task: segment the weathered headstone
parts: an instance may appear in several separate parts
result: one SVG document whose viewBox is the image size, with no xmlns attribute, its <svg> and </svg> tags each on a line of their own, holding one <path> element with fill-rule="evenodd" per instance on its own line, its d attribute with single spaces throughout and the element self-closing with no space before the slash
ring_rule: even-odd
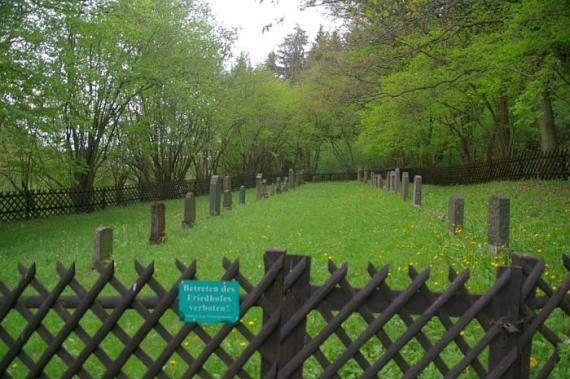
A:
<svg viewBox="0 0 570 379">
<path fill-rule="evenodd" d="M 394 172 L 395 180 L 395 190 L 396 192 L 400 192 L 401 186 L 401 182 L 400 169 L 398 168 L 396 168 Z"/>
<path fill-rule="evenodd" d="M 260 172 L 256 177 L 256 200 L 259 200 L 263 198 L 262 191 L 262 175 Z"/>
<path fill-rule="evenodd" d="M 379 189 L 382 189 L 383 187 L 383 182 L 382 175 L 380 174 L 378 174 L 378 185 Z"/>
<path fill-rule="evenodd" d="M 396 192 L 396 171 L 390 171 L 390 191 L 395 192 Z"/>
<path fill-rule="evenodd" d="M 505 195 L 495 195 L 490 198 L 489 204 L 488 227 L 488 242 L 490 251 L 494 253 L 498 252 L 499 249 L 508 247 L 509 243 L 510 213 L 510 198 Z"/>
<path fill-rule="evenodd" d="M 459 232 L 463 229 L 464 219 L 464 196 L 458 193 L 453 193 L 450 197 L 448 203 L 448 219 L 447 221 L 448 229 L 451 233 L 455 234 Z"/>
<path fill-rule="evenodd" d="M 299 173 L 299 184 L 305 184 L 304 174 L 304 170 L 300 170 Z"/>
<path fill-rule="evenodd" d="M 262 181 L 262 197 L 264 198 L 268 198 L 267 185 L 267 181 L 268 180 L 264 179 Z"/>
<path fill-rule="evenodd" d="M 295 186 L 297 187 L 301 185 L 301 181 L 302 171 L 300 170 L 296 173 L 295 180 Z"/>
<path fill-rule="evenodd" d="M 371 185 L 374 187 L 376 187 L 376 174 L 373 172 L 371 172 Z"/>
<path fill-rule="evenodd" d="M 417 208 L 421 207 L 421 202 L 422 198 L 421 194 L 422 188 L 421 190 L 422 182 L 422 177 L 418 175 L 417 174 L 414 178 L 413 199 L 413 207 Z"/>
<path fill-rule="evenodd" d="M 295 187 L 295 174 L 293 169 L 289 169 L 288 184 L 288 188 L 289 190 L 293 190 Z"/>
<path fill-rule="evenodd" d="M 364 170 L 364 182 L 367 183 L 368 181 L 368 170 Z"/>
<path fill-rule="evenodd" d="M 165 228 L 165 205 L 162 203 L 154 203 L 151 207 L 151 231 L 149 240 L 151 244 L 158 244 L 164 241 L 166 237 Z"/>
<path fill-rule="evenodd" d="M 113 228 L 103 226 L 96 229 L 93 239 L 92 268 L 96 268 L 98 264 L 102 262 L 111 258 L 113 249 Z"/>
<path fill-rule="evenodd" d="M 225 176 L 223 179 L 223 191 L 230 190 L 230 192 L 232 188 L 231 185 L 231 176 Z"/>
<path fill-rule="evenodd" d="M 409 176 L 408 172 L 403 172 L 402 175 L 401 192 L 401 196 L 404 201 L 406 201 L 408 198 L 409 177 Z"/>
<path fill-rule="evenodd" d="M 211 177 L 210 184 L 210 205 L 209 212 L 210 216 L 219 216 L 221 212 L 221 194 L 222 184 L 220 180 L 219 176 L 215 175 Z"/>
<path fill-rule="evenodd" d="M 289 182 L 288 184 L 289 179 L 290 178 L 286 177 L 283 179 L 283 183 L 282 187 L 285 192 L 287 192 L 289 187 Z"/>
<path fill-rule="evenodd" d="M 283 193 L 282 192 L 282 182 L 280 177 L 277 177 L 276 180 L 276 190 L 277 194 Z"/>
<path fill-rule="evenodd" d="M 227 210 L 231 210 L 232 208 L 232 191 L 230 190 L 224 190 L 223 207 Z"/>
<path fill-rule="evenodd" d="M 240 186 L 240 190 L 239 201 L 240 204 L 245 204 L 246 202 L 246 193 L 245 186 L 241 185 L 243 186 Z"/>
<path fill-rule="evenodd" d="M 184 213 L 183 220 L 181 224 L 182 228 L 186 228 L 190 227 L 194 224 L 196 216 L 196 206 L 195 197 L 193 192 L 189 192 L 185 195 L 184 202 Z"/>
<path fill-rule="evenodd" d="M 276 192 L 276 184 L 274 181 L 271 186 L 271 196 L 275 196 Z"/>
</svg>

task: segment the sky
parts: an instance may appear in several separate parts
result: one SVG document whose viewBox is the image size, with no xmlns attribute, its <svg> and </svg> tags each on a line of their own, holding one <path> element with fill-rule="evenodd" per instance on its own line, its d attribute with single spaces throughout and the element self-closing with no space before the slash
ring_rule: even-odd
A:
<svg viewBox="0 0 570 379">
<path fill-rule="evenodd" d="M 260 0 L 207 0 L 216 19 L 226 28 L 237 28 L 239 35 L 233 50 L 234 59 L 242 52 L 248 52 L 253 65 L 264 62 L 269 52 L 275 50 L 287 34 L 291 33 L 296 23 L 308 33 L 310 43 L 313 41 L 321 24 L 329 31 L 334 30 L 338 24 L 332 17 L 326 15 L 326 11 L 321 8 L 310 8 L 303 11 L 299 9 L 301 0 L 281 0 L 277 1 L 265 0 L 260 4 Z M 263 27 L 271 23 L 274 25 L 267 31 L 263 32 Z M 276 25 L 276 20 L 284 18 L 282 22 Z"/>
</svg>

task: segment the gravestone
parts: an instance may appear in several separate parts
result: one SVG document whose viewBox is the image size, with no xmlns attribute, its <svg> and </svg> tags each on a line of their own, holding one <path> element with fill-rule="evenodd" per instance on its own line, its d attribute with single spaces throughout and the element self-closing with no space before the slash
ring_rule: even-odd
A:
<svg viewBox="0 0 570 379">
<path fill-rule="evenodd" d="M 396 190 L 396 173 L 395 171 L 391 171 L 390 174 L 390 191 L 395 192 Z"/>
<path fill-rule="evenodd" d="M 283 193 L 282 192 L 282 182 L 280 177 L 277 177 L 276 180 L 276 190 L 277 194 Z"/>
<path fill-rule="evenodd" d="M 216 175 L 211 177 L 210 186 L 210 205 L 209 212 L 210 216 L 219 216 L 221 212 L 221 194 L 222 184 L 220 180 L 219 176 Z"/>
<path fill-rule="evenodd" d="M 299 184 L 305 184 L 304 175 L 304 170 L 300 170 L 299 173 Z"/>
<path fill-rule="evenodd" d="M 185 195 L 184 202 L 184 213 L 183 220 L 181 224 L 182 228 L 187 228 L 193 226 L 196 216 L 196 206 L 195 197 L 193 192 L 189 192 Z"/>
<path fill-rule="evenodd" d="M 162 203 L 154 203 L 151 207 L 151 231 L 149 240 L 151 244 L 158 244 L 164 241 L 166 237 L 165 228 L 165 205 Z"/>
<path fill-rule="evenodd" d="M 413 199 L 413 207 L 417 208 L 421 207 L 421 203 L 422 197 L 421 195 L 422 177 L 418 175 L 417 174 L 414 178 Z"/>
<path fill-rule="evenodd" d="M 295 186 L 295 174 L 293 169 L 289 169 L 288 184 L 288 188 L 289 190 L 293 190 Z"/>
<path fill-rule="evenodd" d="M 232 194 L 231 190 L 224 190 L 223 207 L 227 210 L 231 210 L 232 208 Z"/>
<path fill-rule="evenodd" d="M 449 231 L 454 234 L 458 233 L 463 228 L 464 220 L 464 196 L 458 193 L 453 193 L 449 199 L 448 206 L 448 219 L 447 223 Z"/>
<path fill-rule="evenodd" d="M 401 192 L 401 196 L 404 201 L 407 201 L 408 197 L 409 177 L 409 176 L 408 172 L 403 172 L 402 175 Z"/>
<path fill-rule="evenodd" d="M 231 176 L 225 176 L 223 179 L 223 191 L 230 190 L 231 192 Z"/>
<path fill-rule="evenodd" d="M 103 226 L 96 229 L 93 239 L 92 268 L 96 268 L 98 264 L 103 262 L 111 258 L 113 249 L 113 228 Z"/>
<path fill-rule="evenodd" d="M 262 199 L 262 175 L 260 172 L 256 177 L 256 200 L 258 200 Z"/>
<path fill-rule="evenodd" d="M 376 187 L 376 174 L 373 172 L 371 172 L 371 183 L 373 187 Z"/>
<path fill-rule="evenodd" d="M 380 174 L 378 174 L 378 185 L 379 189 L 382 189 L 383 187 L 383 182 L 382 175 Z"/>
<path fill-rule="evenodd" d="M 488 225 L 488 241 L 490 252 L 497 253 L 499 249 L 508 247 L 509 243 L 510 213 L 510 198 L 505 195 L 495 195 L 490 198 L 489 204 Z"/>
<path fill-rule="evenodd" d="M 395 180 L 395 190 L 396 192 L 400 192 L 401 188 L 401 184 L 400 169 L 398 168 L 396 168 L 394 172 Z"/>
<path fill-rule="evenodd" d="M 295 180 L 295 186 L 297 187 L 301 185 L 301 183 L 302 171 L 300 170 L 296 173 Z"/>
<path fill-rule="evenodd" d="M 364 170 L 364 182 L 367 183 L 368 181 L 368 170 Z"/>
<path fill-rule="evenodd" d="M 271 186 L 271 196 L 275 196 L 276 192 L 276 185 L 274 181 Z"/>
<path fill-rule="evenodd" d="M 283 190 L 283 191 L 287 192 L 289 187 L 288 180 L 289 182 L 289 178 L 287 177 L 286 176 L 283 180 L 283 186 L 282 184 Z"/>
<path fill-rule="evenodd" d="M 243 186 L 240 186 L 240 190 L 239 201 L 240 204 L 245 204 L 246 202 L 246 193 L 245 186 L 241 185 Z"/>
<path fill-rule="evenodd" d="M 268 198 L 267 185 L 267 181 L 268 180 L 264 179 L 262 181 L 262 197 L 264 198 Z"/>
</svg>

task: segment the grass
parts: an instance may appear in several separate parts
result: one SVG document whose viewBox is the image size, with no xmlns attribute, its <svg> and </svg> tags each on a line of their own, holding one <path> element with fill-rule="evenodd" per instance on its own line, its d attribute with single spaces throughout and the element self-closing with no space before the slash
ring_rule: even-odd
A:
<svg viewBox="0 0 570 379">
<path fill-rule="evenodd" d="M 546 278 L 554 285 L 561 282 L 565 274 L 560 257 L 570 246 L 570 183 L 525 181 L 521 182 L 498 182 L 472 186 L 443 187 L 424 186 L 422 209 L 414 209 L 395 194 L 375 190 L 369 185 L 354 182 L 310 184 L 265 201 L 255 201 L 253 190 L 248 190 L 247 205 L 238 205 L 234 193 L 234 209 L 214 218 L 208 217 L 208 200 L 206 196 L 197 197 L 197 224 L 191 229 L 181 230 L 182 200 L 166 201 L 168 240 L 163 244 L 154 247 L 148 244 L 150 213 L 148 203 L 108 209 L 97 213 L 58 217 L 48 219 L 0 224 L 0 260 L 3 264 L 0 279 L 12 288 L 18 280 L 17 263 L 37 263 L 39 279 L 50 289 L 56 282 L 54 262 L 61 261 L 68 267 L 73 261 L 82 284 L 86 287 L 98 277 L 90 268 L 93 231 L 101 224 L 114 227 L 114 257 L 117 276 L 126 284 L 137 278 L 132 263 L 137 258 L 144 266 L 154 260 L 156 276 L 165 287 L 173 284 L 178 276 L 173 260 L 179 259 L 186 263 L 196 259 L 198 263 L 198 274 L 201 279 L 215 280 L 222 275 L 222 257 L 239 258 L 241 271 L 255 283 L 263 274 L 263 253 L 268 247 L 282 246 L 292 253 L 307 254 L 313 257 L 311 276 L 313 282 L 323 282 L 328 276 L 326 261 L 332 258 L 336 263 L 349 262 L 349 281 L 358 287 L 368 282 L 367 261 L 379 266 L 389 264 L 391 268 L 389 283 L 392 287 L 403 288 L 408 285 L 407 266 L 412 265 L 418 269 L 431 267 L 429 288 L 442 290 L 448 286 L 447 273 L 449 265 L 458 271 L 469 269 L 472 275 L 467 287 L 474 292 L 483 292 L 493 283 L 497 266 L 507 262 L 504 257 L 488 254 L 486 242 L 488 198 L 493 194 L 508 194 L 511 198 L 511 247 L 516 251 L 529 252 L 546 259 Z M 447 209 L 447 200 L 454 191 L 465 195 L 465 228 L 459 235 L 450 235 L 441 216 Z M 553 318 L 558 328 L 570 329 L 570 321 L 557 313 Z M 247 315 L 246 322 L 253 322 L 252 328 L 259 327 L 259 315 L 254 312 Z M 343 346 L 332 338 L 326 349 L 332 354 Z M 236 338 L 227 349 L 240 351 L 244 342 Z M 558 374 L 570 374 L 568 364 L 559 363 Z M 369 346 L 370 358 L 379 354 L 378 346 Z M 394 321 L 389 330 L 405 330 Z M 347 376 L 355 369 L 350 362 L 345 368 Z M 177 374 L 177 363 L 171 363 L 168 369 Z M 540 365 L 547 356 L 538 354 L 537 359 Z M 347 328 L 356 334 L 362 327 Z M 136 359 L 131 372 L 137 376 Z M 198 349 L 197 341 L 190 340 L 192 347 Z M 391 366 L 387 366 L 386 375 L 390 375 Z M 425 374 L 435 373 L 433 366 Z M 5 347 L 0 342 L 0 356 Z M 460 357 L 460 352 L 449 352 Z"/>
</svg>

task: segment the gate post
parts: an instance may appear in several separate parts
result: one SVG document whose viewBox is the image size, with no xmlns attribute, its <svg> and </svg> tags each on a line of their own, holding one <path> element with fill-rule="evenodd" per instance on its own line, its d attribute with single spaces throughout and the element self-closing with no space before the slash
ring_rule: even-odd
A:
<svg viewBox="0 0 570 379">
<path fill-rule="evenodd" d="M 491 306 L 492 307 L 491 314 L 493 323 L 500 326 L 502 330 L 489 345 L 489 372 L 491 373 L 495 370 L 503 371 L 502 365 L 503 361 L 513 349 L 518 350 L 518 340 L 521 334 L 518 322 L 520 318 L 521 308 L 521 293 L 523 282 L 523 275 L 521 267 L 506 266 L 497 267 L 496 280 L 504 273 L 510 272 L 511 276 L 507 282 L 492 299 Z M 517 358 L 499 377 L 505 379 L 520 379 L 521 355 L 517 350 Z"/>
<path fill-rule="evenodd" d="M 280 318 L 278 326 L 269 336 L 260 348 L 261 358 L 261 377 L 277 377 L 279 370 L 292 360 L 295 355 L 304 348 L 306 331 L 306 317 L 295 326 L 287 335 L 283 335 L 282 329 L 293 316 L 302 306 L 310 296 L 310 266 L 311 260 L 310 256 L 294 255 L 287 255 L 286 249 L 278 248 L 270 248 L 264 255 L 265 272 L 267 273 L 282 256 L 284 260 L 283 268 L 277 276 L 275 280 L 267 289 L 264 294 L 264 298 L 272 305 L 272 309 L 263 308 L 263 326 L 268 322 L 275 312 L 279 312 Z M 292 378 L 302 378 L 302 364 L 300 368 L 288 377 Z"/>
<path fill-rule="evenodd" d="M 278 326 L 267 338 L 261 346 L 259 350 L 261 354 L 261 368 L 260 378 L 277 377 L 277 370 L 279 354 L 280 336 L 280 327 Z M 275 312 L 280 312 L 281 308 L 282 295 L 283 291 L 284 270 L 281 269 L 274 281 L 266 290 L 263 297 L 270 303 L 263 309 L 263 325 L 265 326 Z M 279 261 L 278 260 L 286 257 L 286 249 L 278 248 L 270 248 L 265 253 L 264 258 L 265 274 Z M 267 308 L 271 304 L 271 309 Z"/>
<path fill-rule="evenodd" d="M 525 283 L 524 288 L 526 288 L 526 282 L 529 275 L 533 269 L 540 261 L 539 259 L 529 254 L 517 253 L 512 253 L 512 265 L 522 267 L 523 271 L 523 283 Z M 532 338 L 527 345 L 519 347 L 520 357 L 520 368 L 519 377 L 522 379 L 526 379 L 530 378 L 530 362 L 532 346 Z M 536 282 L 533 282 L 532 288 L 528 294 L 523 293 L 522 304 L 525 310 L 534 313 L 531 305 L 535 298 L 536 290 L 535 292 Z M 522 333 L 528 325 L 532 321 L 531 314 L 523 314 L 525 322 L 520 325 L 521 331 Z"/>
</svg>

